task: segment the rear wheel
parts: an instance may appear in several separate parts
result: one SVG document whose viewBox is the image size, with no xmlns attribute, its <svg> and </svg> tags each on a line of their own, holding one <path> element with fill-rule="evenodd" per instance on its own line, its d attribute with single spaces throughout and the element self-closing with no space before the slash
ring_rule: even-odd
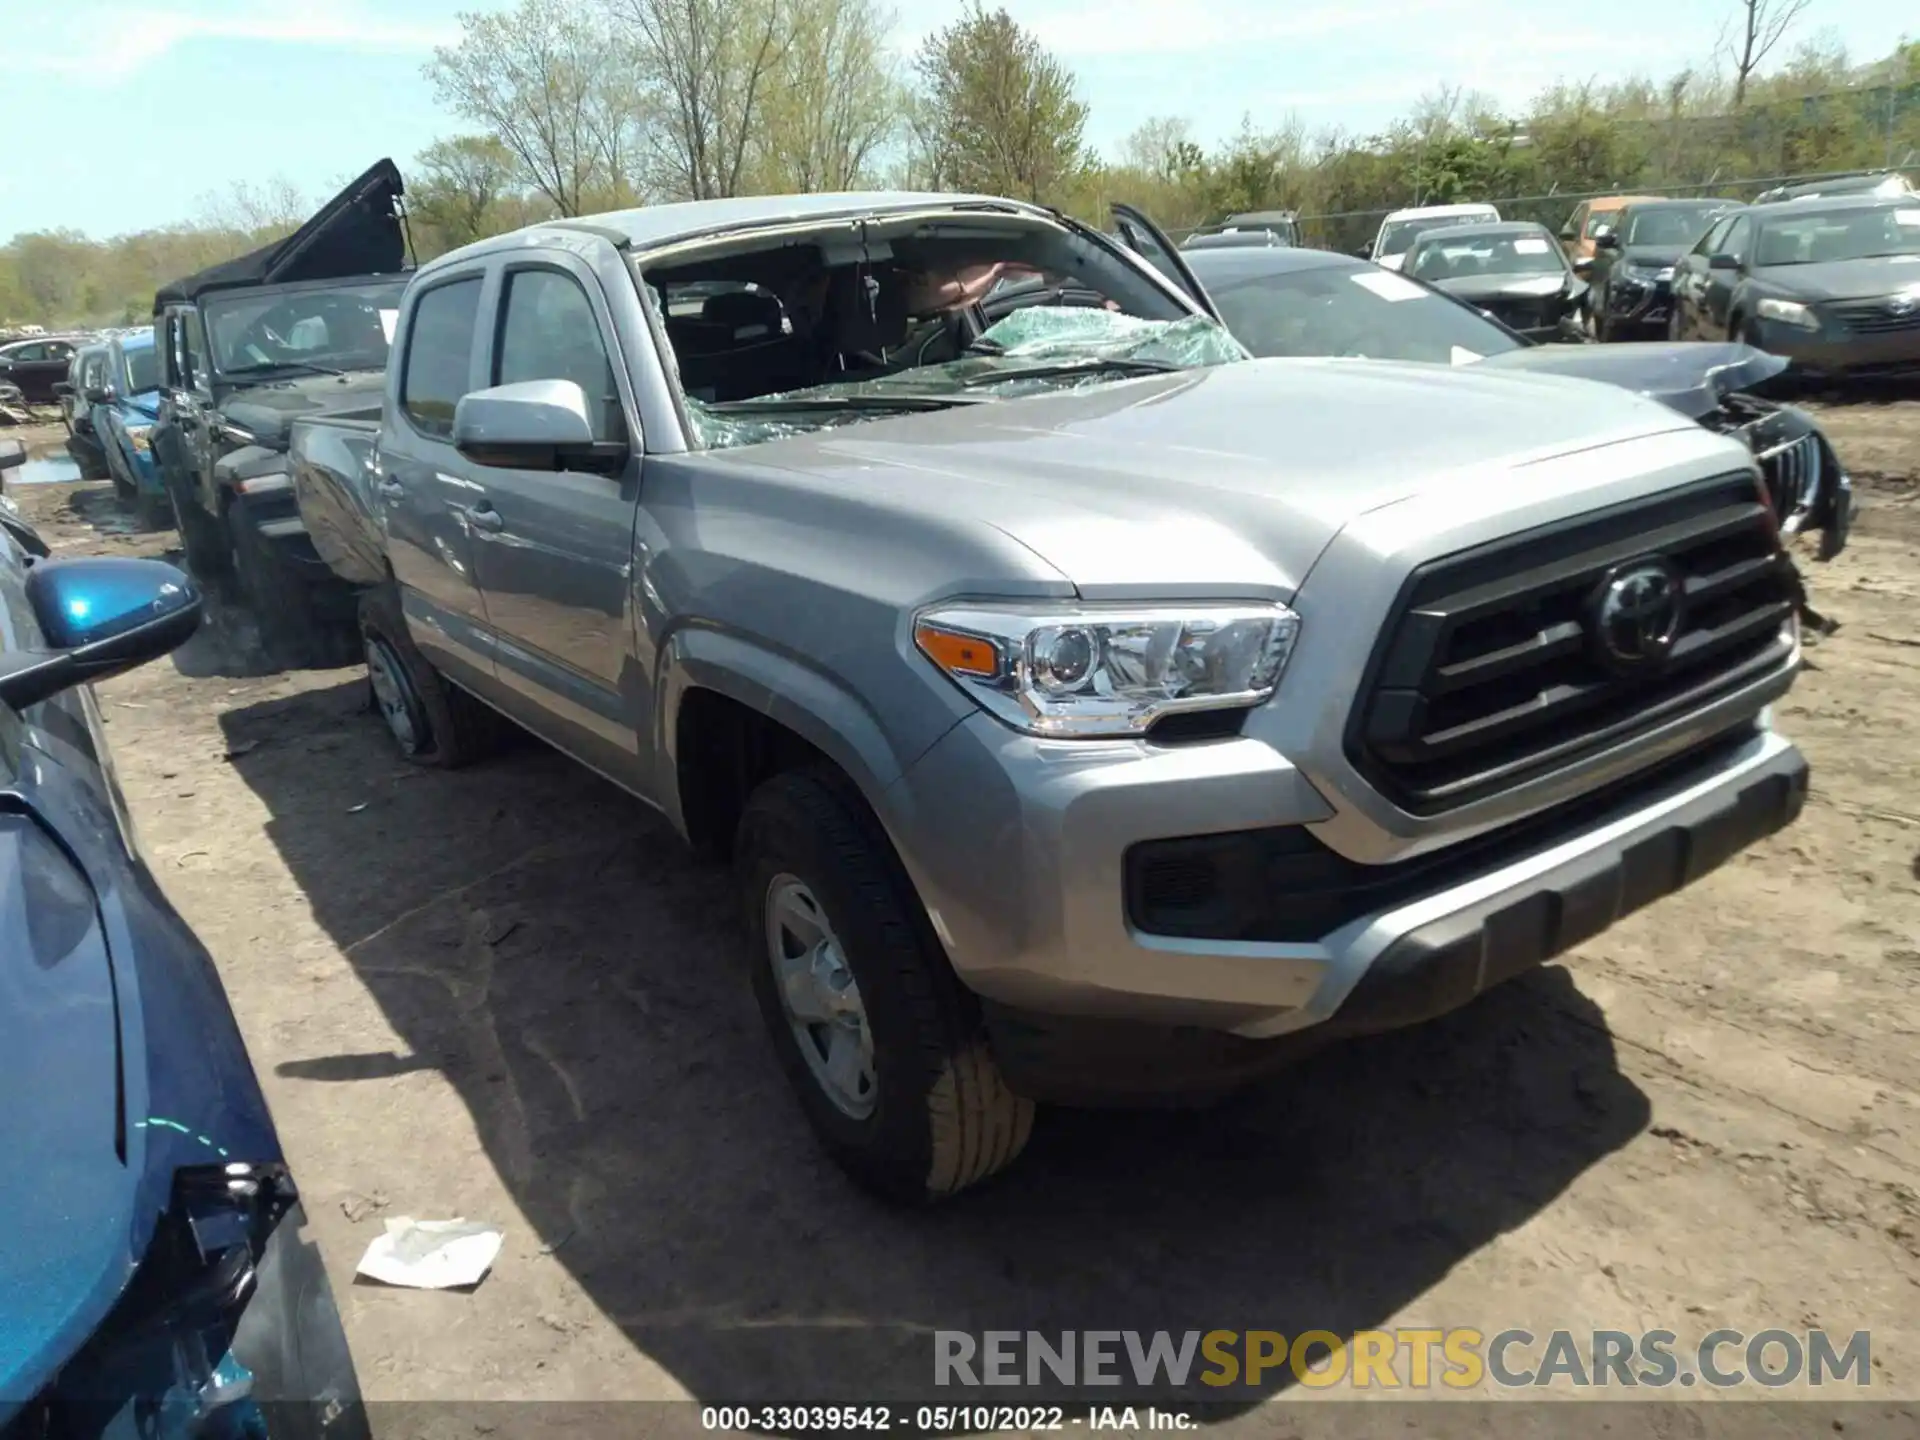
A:
<svg viewBox="0 0 1920 1440">
<path fill-rule="evenodd" d="M 408 637 L 397 593 L 391 585 L 362 594 L 359 601 L 359 622 L 368 667 L 371 708 L 381 717 L 403 758 L 420 766 L 451 769 L 467 765 L 498 749 L 507 734 L 508 721 L 440 676 Z"/>
<path fill-rule="evenodd" d="M 1009 1090 L 991 1054 L 974 999 L 958 982 L 883 831 L 849 783 L 835 771 L 824 767 L 779 774 L 755 790 L 743 812 L 734 853 L 751 941 L 752 986 L 765 1024 L 804 1113 L 826 1150 L 858 1182 L 893 1199 L 922 1203 L 951 1195 L 1003 1169 L 1019 1155 L 1032 1131 L 1034 1104 Z"/>
</svg>

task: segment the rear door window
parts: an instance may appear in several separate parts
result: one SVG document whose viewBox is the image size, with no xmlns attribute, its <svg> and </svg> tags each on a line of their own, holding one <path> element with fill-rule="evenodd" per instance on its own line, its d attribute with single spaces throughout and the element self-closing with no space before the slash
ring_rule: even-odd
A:
<svg viewBox="0 0 1920 1440">
<path fill-rule="evenodd" d="M 457 402 L 468 392 L 481 291 L 481 277 L 473 276 L 441 285 L 422 294 L 414 306 L 402 376 L 400 408 L 417 430 L 436 439 L 451 437 Z"/>
</svg>

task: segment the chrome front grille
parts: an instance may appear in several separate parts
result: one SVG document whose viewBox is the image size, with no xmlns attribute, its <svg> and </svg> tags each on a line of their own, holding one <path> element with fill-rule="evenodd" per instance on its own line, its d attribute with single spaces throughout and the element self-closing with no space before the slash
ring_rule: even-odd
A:
<svg viewBox="0 0 1920 1440">
<path fill-rule="evenodd" d="M 1373 656 L 1347 731 L 1347 754 L 1357 770 L 1390 799 L 1412 813 L 1436 813 L 1493 794 L 1700 709 L 1787 662 L 1793 651 L 1794 584 L 1772 511 L 1747 472 L 1647 504 L 1630 505 L 1431 562 L 1414 572 Z"/>
<path fill-rule="evenodd" d="M 1805 513 L 1819 495 L 1824 465 L 1821 442 L 1816 434 L 1809 433 L 1794 439 L 1756 452 L 1776 515 L 1784 528 L 1794 532 L 1804 520 Z"/>
<path fill-rule="evenodd" d="M 1831 314 L 1843 322 L 1853 332 L 1865 334 L 1886 334 L 1920 330 L 1920 297 L 1913 297 L 1909 303 L 1903 305 L 1894 299 L 1879 299 L 1838 303 L 1828 307 Z"/>
</svg>

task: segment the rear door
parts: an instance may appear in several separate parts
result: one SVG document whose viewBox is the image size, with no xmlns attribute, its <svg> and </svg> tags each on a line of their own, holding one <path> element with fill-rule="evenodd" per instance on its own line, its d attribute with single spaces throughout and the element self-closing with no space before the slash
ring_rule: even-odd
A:
<svg viewBox="0 0 1920 1440">
<path fill-rule="evenodd" d="M 490 316 L 495 322 L 486 385 L 557 379 L 575 381 L 586 395 L 596 440 L 633 445 L 636 455 L 617 476 L 572 470 L 540 471 L 469 465 L 465 472 L 477 487 L 473 500 L 475 567 L 491 628 L 502 703 L 536 723 L 541 733 L 617 780 L 637 786 L 643 783 L 638 743 L 645 729 L 628 698 L 642 692 L 639 677 L 629 675 L 636 628 L 631 577 L 640 482 L 635 414 L 625 388 L 614 324 L 594 270 L 569 255 L 551 253 L 506 267 Z"/>
<path fill-rule="evenodd" d="M 483 269 L 478 266 L 451 272 L 413 296 L 391 364 L 400 367 L 397 392 L 390 401 L 370 480 L 370 498 L 384 522 L 388 555 L 414 642 L 440 668 L 472 688 L 491 694 L 494 666 L 491 641 L 474 572 L 474 548 L 469 513 L 481 491 L 465 477 L 469 464 L 452 446 L 453 419 L 459 399 L 480 385 L 485 363 L 481 317 L 489 281 Z"/>
<path fill-rule="evenodd" d="M 1209 295 L 1168 237 L 1141 212 L 1128 205 L 1114 205 L 1111 212 L 1115 231 L 1124 244 L 1185 292 L 1208 315 L 1219 322 L 1220 315 Z"/>
</svg>

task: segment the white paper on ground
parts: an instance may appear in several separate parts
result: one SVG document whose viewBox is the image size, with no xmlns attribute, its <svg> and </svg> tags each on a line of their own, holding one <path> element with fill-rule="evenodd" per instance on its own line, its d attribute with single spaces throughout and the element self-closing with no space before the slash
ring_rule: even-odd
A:
<svg viewBox="0 0 1920 1440">
<path fill-rule="evenodd" d="M 1390 271 L 1357 272 L 1348 277 L 1356 284 L 1371 291 L 1381 298 L 1390 301 L 1400 301 L 1420 298 L 1429 294 L 1424 288 Z"/>
<path fill-rule="evenodd" d="M 385 1219 L 385 1231 L 370 1243 L 357 1268 L 357 1273 L 392 1285 L 429 1289 L 445 1289 L 473 1285 L 486 1275 L 501 1249 L 504 1234 L 497 1228 L 459 1218 L 437 1221 L 422 1221 L 404 1216 Z"/>
</svg>

